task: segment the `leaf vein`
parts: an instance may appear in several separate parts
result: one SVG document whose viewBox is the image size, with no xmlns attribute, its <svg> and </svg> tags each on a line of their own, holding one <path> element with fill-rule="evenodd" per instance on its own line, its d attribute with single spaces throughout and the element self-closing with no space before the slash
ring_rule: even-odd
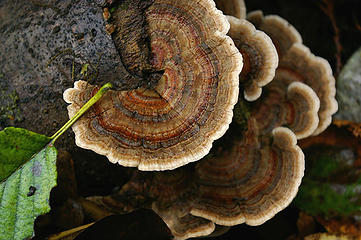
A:
<svg viewBox="0 0 361 240">
<path fill-rule="evenodd" d="M 20 194 L 19 194 L 21 182 L 21 177 L 23 170 L 23 168 L 22 168 L 20 169 L 19 170 L 18 179 L 16 188 L 15 188 L 17 192 L 16 197 L 15 214 L 15 221 L 13 225 L 14 227 L 13 234 L 13 238 L 11 239 L 16 239 L 15 237 L 17 226 L 16 226 L 18 222 L 18 212 L 19 214 L 18 208 L 19 198 Z"/>
</svg>

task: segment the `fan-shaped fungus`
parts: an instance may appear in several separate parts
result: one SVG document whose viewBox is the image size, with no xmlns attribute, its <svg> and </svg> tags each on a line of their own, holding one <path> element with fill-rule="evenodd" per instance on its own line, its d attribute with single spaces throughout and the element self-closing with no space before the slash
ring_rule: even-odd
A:
<svg viewBox="0 0 361 240">
<path fill-rule="evenodd" d="M 275 78 L 265 89 L 265 93 L 252 109 L 252 114 L 258 121 L 260 130 L 269 133 L 276 127 L 285 125 L 291 129 L 294 132 L 298 139 L 304 138 L 309 136 L 314 132 L 317 127 L 319 122 L 318 114 L 320 102 L 317 96 L 311 88 L 305 84 L 300 82 L 293 82 L 290 84 L 281 77 L 276 74 Z"/>
<path fill-rule="evenodd" d="M 270 82 L 273 78 L 275 74 L 275 71 L 278 65 L 278 56 L 271 39 L 263 32 L 256 30 L 254 26 L 251 23 L 244 19 L 240 19 L 230 16 L 226 16 L 231 26 L 228 34 L 232 39 L 242 55 L 244 64 L 240 76 L 240 84 L 243 86 L 244 90 L 245 99 L 249 101 L 253 101 L 260 97 L 262 90 L 261 88 Z"/>
<path fill-rule="evenodd" d="M 242 64 L 241 56 L 231 40 L 226 34 L 229 28 L 229 23 L 221 12 L 215 8 L 214 2 L 209 0 L 193 1 L 184 0 L 180 1 L 162 0 L 155 0 L 145 13 L 147 18 L 151 49 L 155 56 L 153 62 L 154 68 L 165 71 L 160 80 L 155 84 L 150 84 L 149 88 L 141 87 L 134 90 L 116 92 L 110 91 L 83 117 L 73 127 L 76 137 L 77 145 L 107 156 L 111 162 L 127 166 L 136 166 L 142 170 L 161 170 L 172 169 L 200 159 L 208 153 L 214 140 L 219 138 L 225 133 L 232 118 L 232 109 L 238 98 L 238 76 L 241 70 Z M 70 117 L 93 95 L 97 88 L 79 80 L 73 89 L 68 89 L 64 94 L 64 99 L 71 104 L 68 108 Z"/>
<path fill-rule="evenodd" d="M 252 116 L 248 122 L 248 129 L 243 135 L 241 139 L 231 143 L 230 149 L 224 149 L 214 155 L 209 156 L 194 164 L 171 171 L 159 172 L 140 178 L 133 179 L 126 189 L 113 196 L 92 198 L 98 204 L 107 206 L 118 199 L 123 199 L 122 195 L 129 197 L 136 192 L 150 200 L 151 204 L 144 206 L 152 207 L 163 219 L 171 230 L 176 239 L 184 239 L 207 235 L 213 231 L 215 224 L 230 226 L 246 222 L 250 225 L 259 225 L 272 217 L 278 212 L 287 206 L 294 197 L 303 176 L 304 164 L 304 157 L 302 151 L 296 144 L 297 140 L 294 134 L 288 128 L 277 128 L 268 134 L 260 133 L 256 121 Z M 116 212 L 118 208 L 108 207 Z M 143 175 L 142 171 L 137 173 Z"/>
<path fill-rule="evenodd" d="M 277 75 L 283 78 L 287 78 L 289 82 L 299 81 L 303 82 L 312 88 L 316 93 L 320 100 L 320 109 L 318 113 L 319 119 L 319 123 L 313 135 L 316 135 L 324 131 L 330 124 L 332 120 L 332 115 L 337 112 L 338 106 L 335 97 L 336 91 L 335 80 L 332 74 L 332 70 L 329 64 L 325 59 L 316 56 L 311 53 L 308 48 L 300 44 L 294 44 L 280 61 L 280 66 L 277 70 Z"/>
<path fill-rule="evenodd" d="M 258 132 L 256 121 L 249 119 L 248 130 L 242 141 L 233 143 L 232 149 L 219 156 L 204 161 L 200 161 L 196 168 L 197 183 L 199 184 L 199 190 L 198 197 L 193 204 L 191 211 L 192 215 L 203 217 L 221 225 L 230 226 L 246 222 L 249 225 L 259 225 L 271 218 L 277 213 L 288 205 L 295 196 L 303 176 L 304 166 L 304 157 L 302 151 L 296 144 L 297 140 L 292 131 L 286 128 L 277 128 L 273 130 L 271 135 L 264 135 Z"/>
<path fill-rule="evenodd" d="M 165 211 L 160 211 L 153 207 L 153 209 L 165 222 L 170 229 L 175 239 L 180 240 L 197 237 L 200 237 L 210 235 L 215 229 L 215 225 L 212 221 L 199 217 L 194 216 L 181 209 L 179 206 L 169 209 Z"/>
<path fill-rule="evenodd" d="M 143 178 L 131 181 L 131 188 L 123 189 L 117 196 L 99 197 L 95 201 L 104 205 L 112 199 L 119 199 L 119 195 L 137 191 L 152 203 L 144 205 L 153 209 L 163 218 L 177 239 L 184 239 L 208 234 L 214 230 L 215 224 L 230 226 L 242 223 L 253 225 L 261 224 L 289 205 L 296 194 L 304 173 L 304 156 L 297 144 L 297 138 L 303 138 L 320 132 L 328 125 L 332 115 L 338 107 L 334 97 L 335 87 L 330 67 L 324 59 L 314 56 L 302 44 L 302 40 L 298 32 L 282 18 L 276 16 L 264 17 L 260 11 L 249 15 L 249 19 L 260 29 L 269 32 L 280 58 L 280 63 L 274 77 L 268 74 L 259 74 L 266 77 L 263 83 L 259 78 L 247 78 L 249 85 L 259 88 L 273 79 L 271 83 L 264 87 L 264 94 L 255 103 L 249 103 L 250 112 L 245 130 L 240 131 L 240 127 L 235 124 L 225 139 L 226 143 L 214 150 L 199 162 L 171 171 L 153 173 Z M 258 48 L 260 42 L 273 48 L 271 55 L 276 51 L 265 35 L 257 31 L 247 21 L 228 17 L 231 24 L 231 32 L 229 33 L 244 56 L 266 56 L 265 51 Z M 242 51 L 242 44 L 248 44 L 251 52 Z M 231 10 L 229 7 L 225 7 L 226 1 L 218 0 L 217 4 Z M 257 67 L 249 58 L 248 68 Z M 268 66 L 274 70 L 277 64 L 273 63 Z M 246 96 L 251 93 L 245 88 Z M 284 124 L 290 128 L 282 127 Z"/>
<path fill-rule="evenodd" d="M 276 46 L 279 57 L 279 66 L 276 73 L 277 78 L 281 78 L 289 83 L 297 81 L 305 83 L 313 89 L 317 95 L 320 101 L 320 109 L 318 113 L 319 119 L 318 126 L 312 134 L 316 135 L 322 132 L 331 123 L 332 115 L 336 112 L 338 108 L 335 96 L 336 91 L 335 84 L 335 80 L 332 74 L 332 70 L 329 64 L 325 59 L 316 56 L 311 53 L 309 49 L 302 44 L 302 38 L 295 28 L 285 20 L 278 16 L 271 15 L 265 17 L 261 11 L 256 11 L 249 14 L 247 18 L 249 20 L 259 29 L 263 31 L 270 36 L 275 46 Z"/>
<path fill-rule="evenodd" d="M 240 19 L 244 19 L 246 16 L 246 9 L 245 4 L 243 0 L 215 0 L 216 5 L 218 9 L 222 10 L 224 14 L 236 17 Z"/>
<path fill-rule="evenodd" d="M 290 24 L 284 19 L 279 16 L 275 15 L 269 15 L 265 17 L 263 16 L 263 12 L 259 10 L 248 13 L 247 20 L 254 24 L 256 28 L 264 32 L 271 38 L 273 42 L 276 47 L 278 54 L 280 60 L 291 46 L 295 43 L 302 43 L 302 38 L 298 31 Z"/>
</svg>

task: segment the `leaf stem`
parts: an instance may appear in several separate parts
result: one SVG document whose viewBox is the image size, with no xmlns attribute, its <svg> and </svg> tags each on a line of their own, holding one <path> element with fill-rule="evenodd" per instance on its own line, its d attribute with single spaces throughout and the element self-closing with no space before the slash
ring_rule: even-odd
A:
<svg viewBox="0 0 361 240">
<path fill-rule="evenodd" d="M 57 139 L 60 135 L 61 135 L 77 121 L 85 112 L 103 96 L 108 90 L 112 88 L 112 84 L 110 83 L 106 83 L 106 84 L 102 86 L 99 90 L 88 102 L 84 104 L 81 108 L 68 122 L 63 125 L 63 127 L 58 130 L 54 135 L 49 138 L 53 139 L 51 140 L 51 144 L 53 144 Z"/>
<path fill-rule="evenodd" d="M 94 222 L 84 225 L 68 230 L 65 231 L 60 233 L 51 235 L 48 239 L 51 240 L 58 240 L 65 239 L 73 234 L 80 233 L 80 231 L 84 230 L 94 224 L 96 222 Z"/>
</svg>

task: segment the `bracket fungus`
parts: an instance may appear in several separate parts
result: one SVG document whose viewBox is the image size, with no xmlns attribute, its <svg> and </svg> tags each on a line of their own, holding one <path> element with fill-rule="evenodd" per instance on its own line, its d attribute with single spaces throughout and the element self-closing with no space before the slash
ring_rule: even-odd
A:
<svg viewBox="0 0 361 240">
<path fill-rule="evenodd" d="M 182 33 L 177 35 L 178 29 L 161 30 L 171 22 L 177 23 L 179 19 L 173 16 L 175 9 L 163 9 L 163 3 L 172 1 L 159 0 L 152 6 L 160 6 L 149 17 L 150 29 L 156 29 L 150 33 L 152 50 L 157 57 L 156 66 L 165 73 L 154 89 L 141 88 L 130 91 L 108 93 L 110 102 L 99 108 L 100 102 L 88 116 L 96 116 L 84 124 L 102 135 L 123 141 L 117 148 L 124 148 L 125 142 L 129 163 L 123 165 L 137 166 L 144 170 L 160 170 L 171 169 L 193 161 L 185 154 L 197 155 L 194 141 L 204 148 L 205 144 L 191 134 L 202 132 L 202 128 L 207 128 L 211 131 L 200 135 L 213 139 L 215 125 L 206 125 L 214 120 L 229 123 L 231 114 L 226 110 L 217 107 L 219 99 L 213 89 L 233 97 L 219 100 L 223 103 L 234 103 L 237 94 L 231 93 L 230 88 L 239 86 L 233 82 L 236 78 L 244 88 L 246 100 L 255 101 L 247 104 L 247 114 L 245 127 L 235 122 L 207 156 L 196 162 L 171 171 L 147 173 L 136 170 L 132 179 L 117 193 L 110 196 L 90 198 L 93 202 L 114 212 L 141 207 L 151 208 L 161 216 L 177 239 L 205 236 L 215 231 L 217 225 L 232 226 L 237 224 L 260 225 L 288 206 L 297 193 L 304 171 L 304 156 L 296 140 L 320 133 L 326 128 L 337 108 L 335 97 L 335 81 L 330 67 L 326 60 L 315 56 L 303 45 L 301 35 L 288 22 L 277 16 L 264 16 L 260 11 L 249 14 L 246 21 L 244 3 L 240 0 L 228 1 L 216 0 L 216 4 L 226 13 L 235 15 L 239 18 L 227 16 L 230 26 L 229 35 L 239 50 L 224 36 L 218 41 L 219 34 L 214 34 L 213 28 L 227 28 L 224 21 L 220 27 L 212 21 L 204 26 L 180 28 Z M 209 9 L 214 9 L 214 4 L 207 5 L 210 1 L 188 1 L 177 6 L 195 11 L 195 18 L 202 19 Z M 75 97 L 66 96 L 67 101 L 76 106 L 91 96 L 94 87 L 84 87 L 86 94 L 76 90 L 70 90 Z M 167 136 L 177 132 L 178 123 L 172 120 L 178 118 L 189 125 L 196 124 L 199 128 L 180 128 L 181 137 L 165 141 Z M 199 83 L 194 72 L 207 77 L 201 79 L 217 79 L 217 88 L 210 88 Z M 123 127 L 130 130 L 131 137 L 124 142 L 112 129 Z M 121 118 L 118 123 L 113 123 L 107 131 L 99 127 L 112 114 Z M 197 35 L 198 27 L 213 33 L 212 40 Z M 128 207 L 131 196 L 141 195 L 144 202 Z M 172 126 L 152 141 L 162 128 L 164 120 L 170 120 Z M 198 64 L 198 59 L 202 59 L 201 51 L 214 53 L 208 60 Z M 173 143 L 182 146 L 178 153 L 167 154 L 163 149 L 174 149 Z M 214 101 L 214 108 L 198 104 L 205 101 Z M 237 56 L 222 62 L 221 51 L 226 51 L 226 57 Z M 240 73 L 240 53 L 244 56 L 244 67 Z M 220 63 L 219 74 L 215 74 L 214 62 Z M 125 124 L 125 118 L 132 116 L 133 122 Z M 205 155 L 210 148 L 198 155 L 196 161 Z M 166 16 L 159 23 L 157 19 L 158 14 Z M 150 135 L 139 136 L 140 130 L 145 131 Z M 209 75 L 201 69 L 209 69 L 214 73 Z M 85 83 L 78 82 L 75 87 L 80 89 Z M 182 18 L 185 27 L 190 18 Z M 222 136 L 226 127 L 219 127 L 223 132 L 216 137 Z M 154 157 L 153 153 L 159 153 L 162 158 Z M 188 39 L 182 37 L 191 35 L 196 37 Z M 193 69 L 189 77 L 186 69 Z M 170 157 L 174 162 L 164 163 Z M 225 41 L 231 48 L 222 45 Z M 181 113 L 186 113 L 187 117 L 181 117 Z M 199 108 L 201 115 L 194 111 Z M 139 160 L 146 157 L 148 162 Z M 209 120 L 205 120 L 204 116 L 210 116 Z M 142 124 L 147 119 L 147 125 Z"/>
<path fill-rule="evenodd" d="M 246 8 L 245 4 L 243 0 L 215 0 L 216 5 L 218 9 L 222 10 L 224 14 L 228 15 L 233 16 L 240 19 L 246 18 Z"/>
<path fill-rule="evenodd" d="M 296 145 L 297 141 L 295 136 L 292 131 L 287 128 L 278 127 L 273 130 L 271 134 L 265 135 L 260 135 L 257 128 L 257 122 L 250 118 L 247 132 L 241 142 L 234 142 L 231 150 L 217 157 L 211 158 L 207 161 L 200 161 L 196 168 L 197 183 L 199 184 L 198 191 L 198 197 L 192 206 L 191 214 L 208 219 L 215 223 L 220 225 L 231 226 L 242 223 L 246 223 L 249 225 L 259 225 L 271 218 L 281 210 L 288 206 L 296 194 L 302 178 L 304 169 L 304 156 L 301 149 Z"/>
<path fill-rule="evenodd" d="M 263 11 L 258 10 L 248 13 L 247 20 L 251 22 L 256 28 L 266 33 L 272 40 L 277 50 L 278 55 L 280 59 L 282 58 L 291 46 L 295 43 L 302 43 L 302 38 L 298 31 L 289 23 L 284 19 L 277 15 L 273 15 L 263 16 Z"/>
<path fill-rule="evenodd" d="M 77 145 L 107 156 L 110 161 L 125 166 L 137 167 L 141 170 L 164 170 L 173 169 L 200 159 L 208 153 L 214 140 L 222 136 L 228 128 L 233 114 L 232 110 L 238 99 L 238 76 L 242 67 L 242 57 L 230 38 L 226 34 L 229 29 L 229 24 L 225 17 L 215 6 L 213 0 L 187 1 L 155 0 L 153 4 L 145 11 L 151 50 L 154 56 L 152 63 L 154 68 L 164 73 L 157 83 L 150 83 L 145 87 L 124 91 L 110 91 L 83 117 L 73 126 Z M 72 104 L 68 107 L 70 117 L 93 95 L 98 88 L 82 81 L 77 81 L 72 89 L 68 89 L 64 94 L 65 101 Z"/>
<path fill-rule="evenodd" d="M 318 114 L 320 102 L 315 92 L 306 84 L 299 82 L 293 82 L 290 84 L 286 81 L 285 81 L 276 74 L 275 78 L 265 89 L 265 93 L 252 109 L 252 115 L 256 118 L 261 130 L 267 133 L 271 132 L 276 127 L 285 125 L 293 131 L 297 137 L 299 139 L 307 137 L 313 134 L 318 125 L 319 121 Z"/>
<path fill-rule="evenodd" d="M 259 132 L 258 125 L 256 119 L 251 117 L 248 122 L 248 128 L 239 140 L 232 141 L 229 149 L 223 149 L 195 163 L 171 171 L 157 172 L 146 175 L 141 171 L 136 172 L 137 177 L 132 179 L 122 190 L 111 196 L 93 197 L 89 199 L 116 213 L 118 211 L 119 199 L 129 198 L 138 194 L 149 200 L 144 204 L 136 207 L 150 207 L 160 215 L 171 230 L 176 239 L 185 239 L 208 235 L 214 231 L 216 224 L 220 225 L 231 226 L 242 223 L 246 223 L 250 225 L 257 225 L 262 224 L 288 205 L 295 196 L 303 176 L 304 166 L 304 156 L 301 150 L 296 144 L 296 137 L 291 130 L 281 127 L 275 128 L 272 133 L 266 134 Z M 124 202 L 120 204 L 124 208 Z"/>
<path fill-rule="evenodd" d="M 280 78 L 289 83 L 296 82 L 303 82 L 313 89 L 320 101 L 320 108 L 318 112 L 319 122 L 317 127 L 311 135 L 316 135 L 324 131 L 331 122 L 333 114 L 337 112 L 338 106 L 335 97 L 336 91 L 335 80 L 332 74 L 332 70 L 329 64 L 325 59 L 313 55 L 307 47 L 302 44 L 302 38 L 295 28 L 285 20 L 278 16 L 273 15 L 265 16 L 264 17 L 261 11 L 256 11 L 249 13 L 247 19 L 253 23 L 257 28 L 263 31 L 270 36 L 275 46 L 276 46 L 279 57 L 279 65 L 277 69 L 275 79 Z"/>
<path fill-rule="evenodd" d="M 259 98 L 262 92 L 262 87 L 269 83 L 275 75 L 275 71 L 278 65 L 278 57 L 276 49 L 268 35 L 263 32 L 256 29 L 246 18 L 246 8 L 243 0 L 235 0 L 231 1 L 221 0 L 216 0 L 216 6 L 225 13 L 230 24 L 230 30 L 228 34 L 232 39 L 242 55 L 244 64 L 240 76 L 240 86 L 244 91 L 244 98 L 249 101 L 254 101 Z"/>
<path fill-rule="evenodd" d="M 264 32 L 256 30 L 256 29 L 251 23 L 244 19 L 240 19 L 230 16 L 226 16 L 231 26 L 228 34 L 232 39 L 242 55 L 244 63 L 240 76 L 240 84 L 243 85 L 245 99 L 249 101 L 253 101 L 259 98 L 262 91 L 262 87 L 271 82 L 275 75 L 275 71 L 278 65 L 278 55 L 272 41 Z"/>
</svg>

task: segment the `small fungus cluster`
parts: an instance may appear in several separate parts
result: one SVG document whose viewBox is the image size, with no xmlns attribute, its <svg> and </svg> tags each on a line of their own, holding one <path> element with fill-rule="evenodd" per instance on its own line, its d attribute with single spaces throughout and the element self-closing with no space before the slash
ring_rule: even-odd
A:
<svg viewBox="0 0 361 240">
<path fill-rule="evenodd" d="M 110 91 L 83 117 L 73 126 L 77 145 L 107 156 L 111 162 L 148 171 L 171 170 L 159 172 L 146 172 L 136 171 L 135 177 L 117 193 L 111 196 L 90 198 L 96 203 L 114 212 L 118 211 L 120 195 L 129 196 L 136 193 L 149 200 L 134 207 L 149 207 L 158 213 L 168 225 L 177 240 L 208 235 L 215 231 L 216 225 L 231 226 L 238 224 L 260 225 L 288 206 L 296 194 L 304 173 L 304 156 L 296 140 L 319 134 L 330 124 L 332 115 L 338 110 L 335 98 L 335 83 L 330 66 L 326 60 L 315 56 L 302 43 L 302 38 L 295 28 L 279 16 L 264 16 L 260 10 L 247 14 L 243 0 L 206 0 L 190 1 L 156 0 L 144 13 L 147 19 L 151 50 L 155 57 L 152 67 L 164 72 L 161 78 L 152 88 L 142 87 L 127 91 Z M 70 117 L 99 89 L 83 81 L 77 81 L 75 87 L 64 92 L 64 99 L 71 104 L 68 108 Z M 248 112 L 236 108 L 237 114 L 247 116 L 245 126 L 240 127 L 233 123 L 227 133 L 237 136 L 208 154 L 214 141 L 224 135 L 231 122 L 235 103 L 247 99 Z"/>
</svg>

